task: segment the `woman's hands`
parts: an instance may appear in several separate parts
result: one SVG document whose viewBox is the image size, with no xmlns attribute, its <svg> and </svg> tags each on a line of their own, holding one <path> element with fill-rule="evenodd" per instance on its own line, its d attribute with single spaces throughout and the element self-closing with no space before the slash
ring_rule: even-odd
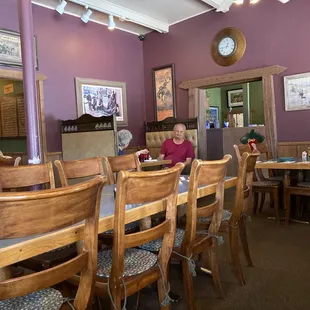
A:
<svg viewBox="0 0 310 310">
<path fill-rule="evenodd" d="M 148 154 L 149 152 L 149 150 L 147 149 L 142 149 L 144 150 L 140 150 L 136 152 L 136 155 L 139 156 L 142 154 Z"/>
</svg>

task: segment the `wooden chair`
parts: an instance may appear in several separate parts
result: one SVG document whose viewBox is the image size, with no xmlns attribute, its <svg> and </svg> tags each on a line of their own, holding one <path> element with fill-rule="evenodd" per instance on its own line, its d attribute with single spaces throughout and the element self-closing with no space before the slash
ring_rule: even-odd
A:
<svg viewBox="0 0 310 310">
<path fill-rule="evenodd" d="M 55 183 L 53 170 L 51 161 L 45 164 L 33 165 L 25 165 L 21 166 L 13 167 L 4 166 L 0 167 L 0 181 L 2 189 L 18 189 L 32 186 L 37 185 L 44 185 L 46 188 L 53 189 L 55 188 Z"/>
<path fill-rule="evenodd" d="M 303 213 L 303 208 L 304 206 L 301 200 L 302 196 L 310 196 L 310 182 L 304 181 L 303 181 L 301 177 L 301 180 L 297 180 L 296 184 L 290 181 L 290 184 L 286 185 L 284 188 L 284 198 L 286 202 L 285 219 L 285 225 L 289 225 L 290 220 L 291 216 L 291 197 L 292 195 L 296 195 L 296 214 L 298 219 L 295 221 L 299 222 L 298 221 L 302 222 L 301 218 Z"/>
<path fill-rule="evenodd" d="M 254 198 L 253 207 L 253 213 L 256 214 L 258 205 L 259 195 L 261 195 L 261 199 L 260 203 L 259 212 L 261 212 L 265 201 L 265 195 L 267 192 L 270 196 L 270 201 L 274 206 L 276 218 L 278 222 L 280 220 L 279 215 L 279 199 L 281 184 L 281 182 L 276 179 L 273 179 L 272 172 L 271 170 L 268 171 L 269 175 L 269 178 L 266 178 L 263 174 L 261 169 L 255 169 L 253 187 L 253 194 Z M 239 163 L 242 155 L 245 151 L 251 153 L 250 146 L 241 144 L 239 145 L 234 145 L 234 150 L 235 148 L 237 158 Z M 265 155 L 267 160 L 270 160 L 270 154 L 267 147 L 265 143 L 260 143 L 262 144 L 257 144 L 257 148 L 260 153 Z"/>
<path fill-rule="evenodd" d="M 47 270 L 0 282 L 0 309 L 41 309 L 45 308 L 58 309 L 65 302 L 61 292 L 49 287 L 61 282 L 77 273 L 81 272 L 79 288 L 73 304 L 76 310 L 86 309 L 90 302 L 97 265 L 97 244 L 98 222 L 101 193 L 105 180 L 101 176 L 96 179 L 73 186 L 57 189 L 18 193 L 0 193 L 0 216 L 3 223 L 0 233 L 0 239 L 23 238 L 43 234 L 50 240 L 50 244 L 57 244 L 58 240 L 53 237 L 53 231 L 67 227 L 85 220 L 85 229 L 82 252 L 74 258 L 62 264 Z M 42 243 L 42 248 L 37 247 L 32 250 L 34 254 L 41 252 L 49 241 L 44 239 Z M 18 261 L 19 254 L 14 250 L 10 256 L 11 261 Z M 64 240 L 70 241 L 70 232 Z M 24 296 L 16 301 L 17 296 Z M 65 241 L 60 244 L 65 245 Z"/>
<path fill-rule="evenodd" d="M 105 170 L 106 171 L 109 184 L 116 184 L 116 179 L 114 174 L 120 172 L 121 170 L 134 171 L 141 171 L 140 163 L 138 158 L 135 153 L 134 154 L 122 155 L 123 156 L 105 157 L 104 155 L 103 159 Z"/>
<path fill-rule="evenodd" d="M 99 157 L 93 157 L 95 158 L 83 159 L 84 160 L 63 161 L 57 160 L 54 162 L 59 174 L 62 187 L 63 186 L 68 186 L 71 179 L 72 180 L 77 180 L 81 178 L 91 177 L 104 174 L 104 170 L 101 158 Z M 113 236 L 113 230 L 109 231 L 99 235 L 100 241 L 107 245 L 111 245 Z M 114 163 L 114 157 L 110 157 L 112 160 L 113 164 L 117 167 L 125 167 L 127 162 L 131 164 L 134 156 L 137 157 L 133 154 L 131 154 L 135 156 L 128 155 L 118 156 L 116 157 L 125 157 L 125 163 L 120 162 L 121 166 L 119 165 L 117 160 L 115 165 Z M 139 227 L 138 222 L 126 224 L 126 233 L 131 233 L 137 231 Z M 108 165 L 106 163 L 108 173 L 107 178 L 109 184 L 114 184 L 114 181 L 111 183 L 111 174 L 114 179 L 113 173 Z M 126 158 L 131 158 L 131 162 L 127 159 Z M 105 164 L 107 157 L 104 158 Z M 127 167 L 131 167 L 129 164 Z"/>
<path fill-rule="evenodd" d="M 101 157 L 95 157 L 93 158 L 84 159 L 80 160 L 66 161 L 55 160 L 54 163 L 57 169 L 59 174 L 60 180 L 62 186 L 69 186 L 69 180 L 74 180 L 83 178 L 88 177 L 92 177 L 98 175 L 103 175 L 104 173 Z"/>
<path fill-rule="evenodd" d="M 0 156 L 0 167 L 5 166 L 19 166 L 20 162 L 21 162 L 21 157 L 16 157 L 15 159 L 12 157 Z"/>
<path fill-rule="evenodd" d="M 216 251 L 216 241 L 221 239 L 217 235 L 220 226 L 223 212 L 224 194 L 224 187 L 227 163 L 231 159 L 231 155 L 225 155 L 222 160 L 208 161 L 194 160 L 192 166 L 189 182 L 188 191 L 188 196 L 186 214 L 186 230 L 177 229 L 176 233 L 176 237 L 174 245 L 174 257 L 182 258 L 183 281 L 187 304 L 187 309 L 195 310 L 195 303 L 192 273 L 194 274 L 192 257 L 202 254 L 204 258 L 208 255 L 210 259 L 213 280 L 219 295 L 224 296 L 221 284 L 219 269 Z M 203 184 L 216 184 L 216 192 L 215 201 L 209 205 L 197 209 L 197 195 L 198 187 Z M 209 223 L 209 230 L 197 231 L 197 218 L 203 218 L 212 216 L 211 224 Z M 152 242 L 145 244 L 140 248 L 156 252 L 161 249 L 162 242 L 158 239 Z"/>
<path fill-rule="evenodd" d="M 168 266 L 175 238 L 176 226 L 177 199 L 180 174 L 185 165 L 180 163 L 171 168 L 164 170 L 148 172 L 136 172 L 120 171 L 118 175 L 115 207 L 114 224 L 115 234 L 114 232 L 113 248 L 99 252 L 97 278 L 95 285 L 95 295 L 102 297 L 106 297 L 110 295 L 115 309 L 120 310 L 122 299 L 125 299 L 124 303 L 126 303 L 126 297 L 132 295 L 148 285 L 157 281 L 161 309 L 170 309 L 167 298 L 168 282 Z M 153 228 L 129 235 L 125 234 L 125 213 L 126 205 L 131 204 L 141 204 L 154 202 L 163 204 L 163 209 L 166 209 L 166 220 L 159 225 Z M 163 242 L 161 250 L 158 256 L 150 252 L 134 248 L 146 242 L 159 238 L 163 236 Z M 74 280 L 78 281 L 77 275 Z"/>
<path fill-rule="evenodd" d="M 234 206 L 232 210 L 224 210 L 223 213 L 222 222 L 219 231 L 222 232 L 228 232 L 229 234 L 230 249 L 231 253 L 233 271 L 239 281 L 240 285 L 244 285 L 245 283 L 240 261 L 238 235 L 240 235 L 240 239 L 247 262 L 249 266 L 253 266 L 253 264 L 249 249 L 247 238 L 246 225 L 247 213 L 248 207 L 252 199 L 253 175 L 256 162 L 259 153 L 251 153 L 244 152 L 239 163 L 237 181 Z M 198 226 L 208 225 L 212 219 L 210 216 L 205 218 L 198 218 Z"/>
<path fill-rule="evenodd" d="M 55 189 L 55 183 L 53 170 L 51 161 L 45 164 L 35 165 L 29 165 L 14 167 L 0 167 L 0 182 L 2 190 L 6 191 L 11 190 L 17 191 L 29 189 L 31 186 L 40 185 L 47 189 Z M 21 266 L 35 271 L 38 271 L 52 267 L 76 255 L 76 248 L 74 244 L 73 245 L 58 249 L 57 250 L 33 257 L 20 263 Z"/>
</svg>

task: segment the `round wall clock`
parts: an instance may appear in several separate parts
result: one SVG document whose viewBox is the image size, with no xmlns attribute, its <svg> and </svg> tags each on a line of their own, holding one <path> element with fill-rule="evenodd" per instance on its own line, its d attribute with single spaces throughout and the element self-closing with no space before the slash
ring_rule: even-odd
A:
<svg viewBox="0 0 310 310">
<path fill-rule="evenodd" d="M 236 28 L 229 27 L 221 30 L 215 37 L 212 42 L 211 49 L 211 53 L 213 58 L 216 63 L 222 66 L 229 66 L 239 61 L 242 57 L 245 51 L 246 47 L 246 41 L 244 36 L 242 32 Z"/>
</svg>

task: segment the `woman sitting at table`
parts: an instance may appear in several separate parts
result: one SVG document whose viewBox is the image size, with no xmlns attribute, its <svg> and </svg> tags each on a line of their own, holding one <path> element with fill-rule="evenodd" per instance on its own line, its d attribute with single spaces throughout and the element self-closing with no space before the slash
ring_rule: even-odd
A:
<svg viewBox="0 0 310 310">
<path fill-rule="evenodd" d="M 119 131 L 118 132 L 118 146 L 119 150 L 118 151 L 118 155 L 124 155 L 124 148 L 125 150 L 128 146 L 133 137 L 131 132 L 128 130 L 124 129 Z M 144 149 L 136 152 L 136 154 L 138 157 L 142 154 L 147 154 L 150 152 L 146 149 Z"/>
</svg>

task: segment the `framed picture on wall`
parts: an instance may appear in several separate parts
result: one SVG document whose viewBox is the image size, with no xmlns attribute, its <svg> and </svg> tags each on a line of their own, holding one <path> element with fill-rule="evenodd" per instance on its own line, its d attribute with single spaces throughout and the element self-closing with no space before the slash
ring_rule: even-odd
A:
<svg viewBox="0 0 310 310">
<path fill-rule="evenodd" d="M 243 89 L 241 88 L 242 89 L 231 90 L 227 91 L 227 104 L 229 108 L 238 107 L 243 107 Z"/>
<path fill-rule="evenodd" d="M 89 114 L 96 117 L 116 115 L 117 126 L 127 126 L 128 124 L 127 110 L 126 93 L 126 82 L 121 82 L 109 81 L 76 77 L 75 79 L 76 95 L 78 118 L 83 114 Z"/>
<path fill-rule="evenodd" d="M 210 122 L 216 123 L 214 122 L 219 121 L 219 108 L 217 107 L 211 107 L 210 105 L 209 109 L 210 113 Z"/>
<path fill-rule="evenodd" d="M 13 66 L 22 67 L 22 57 L 21 46 L 20 33 L 4 29 L 0 29 L 0 65 L 9 66 Z M 37 40 L 34 36 L 34 54 L 35 60 L 34 58 L 35 67 L 38 71 L 38 67 L 37 44 Z"/>
<path fill-rule="evenodd" d="M 310 73 L 304 73 L 302 74 L 293 75 L 284 77 L 285 104 L 285 110 L 290 111 L 303 110 L 310 109 Z"/>
<path fill-rule="evenodd" d="M 176 106 L 175 89 L 174 68 L 174 64 L 170 64 L 165 66 L 157 67 L 152 69 L 153 81 L 154 100 L 155 108 L 155 117 L 158 122 L 168 117 L 176 117 Z"/>
</svg>

